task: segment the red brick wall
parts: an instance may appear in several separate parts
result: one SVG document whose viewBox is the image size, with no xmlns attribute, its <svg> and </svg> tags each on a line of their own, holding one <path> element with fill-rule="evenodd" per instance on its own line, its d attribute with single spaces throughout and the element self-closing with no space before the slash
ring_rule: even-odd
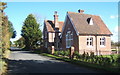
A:
<svg viewBox="0 0 120 75">
<path fill-rule="evenodd" d="M 62 46 L 63 50 L 66 50 L 66 35 L 67 31 L 72 31 L 73 33 L 73 45 L 75 49 L 75 50 L 79 50 L 79 46 L 78 37 L 76 33 L 74 28 L 73 27 L 72 23 L 71 23 L 69 18 L 67 17 L 66 16 L 67 20 L 66 18 L 66 23 L 62 36 Z"/>
</svg>

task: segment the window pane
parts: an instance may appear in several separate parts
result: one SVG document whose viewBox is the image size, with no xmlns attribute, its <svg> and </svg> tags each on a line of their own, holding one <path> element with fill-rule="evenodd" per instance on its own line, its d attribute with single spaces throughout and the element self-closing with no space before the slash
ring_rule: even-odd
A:
<svg viewBox="0 0 120 75">
<path fill-rule="evenodd" d="M 100 38 L 100 45 L 105 45 L 105 37 L 101 37 L 103 38 Z"/>
</svg>

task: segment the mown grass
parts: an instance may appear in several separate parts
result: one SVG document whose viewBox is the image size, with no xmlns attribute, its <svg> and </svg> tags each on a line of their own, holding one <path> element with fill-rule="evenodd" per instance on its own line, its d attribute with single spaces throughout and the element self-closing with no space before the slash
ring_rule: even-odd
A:
<svg viewBox="0 0 120 75">
<path fill-rule="evenodd" d="M 66 57 L 61 57 L 49 54 L 45 53 L 40 54 L 42 55 L 54 58 L 58 60 L 62 60 L 70 63 L 75 64 L 79 66 L 83 66 L 89 68 L 97 70 L 105 71 L 111 73 L 120 73 L 120 70 L 116 67 L 109 67 L 111 66 L 107 67 L 109 66 L 103 66 L 96 64 L 91 63 L 78 60 L 74 59 L 64 58 Z M 117 55 L 114 56 L 117 57 Z M 105 55 L 104 57 L 106 57 Z M 107 57 L 109 57 L 108 55 Z"/>
</svg>

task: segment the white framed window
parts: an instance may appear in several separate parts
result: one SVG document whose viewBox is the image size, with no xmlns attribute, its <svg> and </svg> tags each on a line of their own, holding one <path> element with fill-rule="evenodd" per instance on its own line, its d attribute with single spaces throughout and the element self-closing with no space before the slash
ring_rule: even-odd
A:
<svg viewBox="0 0 120 75">
<path fill-rule="evenodd" d="M 100 46 L 105 46 L 105 40 L 106 42 L 105 37 L 101 37 L 103 38 L 100 38 Z"/>
<path fill-rule="evenodd" d="M 49 39 L 48 37 L 49 41 L 50 42 L 54 42 L 55 34 L 55 33 L 48 32 L 50 33 L 48 33 L 49 35 Z"/>
<path fill-rule="evenodd" d="M 70 48 L 72 46 L 73 42 L 73 32 L 69 31 L 68 31 L 66 35 L 66 48 Z"/>
<path fill-rule="evenodd" d="M 93 46 L 93 37 L 88 37 L 87 40 L 87 46 Z"/>
</svg>

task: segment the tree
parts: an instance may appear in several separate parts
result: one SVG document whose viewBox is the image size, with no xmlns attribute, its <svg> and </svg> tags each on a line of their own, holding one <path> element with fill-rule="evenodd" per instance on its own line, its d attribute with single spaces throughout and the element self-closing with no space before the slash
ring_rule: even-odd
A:
<svg viewBox="0 0 120 75">
<path fill-rule="evenodd" d="M 9 29 L 10 35 L 11 33 L 10 38 L 15 38 L 16 36 L 16 32 L 11 21 L 8 21 Z"/>
<path fill-rule="evenodd" d="M 24 42 L 25 44 L 24 39 L 22 36 L 21 38 L 15 41 L 14 42 L 16 47 L 23 48 L 24 46 Z"/>
<path fill-rule="evenodd" d="M 116 42 L 115 43 L 115 44 L 119 49 L 120 45 L 120 41 Z"/>
<path fill-rule="evenodd" d="M 37 47 L 37 45 L 40 41 L 41 43 L 42 37 L 42 33 L 40 29 L 39 30 L 39 25 L 36 20 L 33 14 L 29 14 L 25 20 L 23 24 L 21 32 L 22 34 L 21 35 L 25 40 L 25 49 L 36 49 Z"/>
</svg>

